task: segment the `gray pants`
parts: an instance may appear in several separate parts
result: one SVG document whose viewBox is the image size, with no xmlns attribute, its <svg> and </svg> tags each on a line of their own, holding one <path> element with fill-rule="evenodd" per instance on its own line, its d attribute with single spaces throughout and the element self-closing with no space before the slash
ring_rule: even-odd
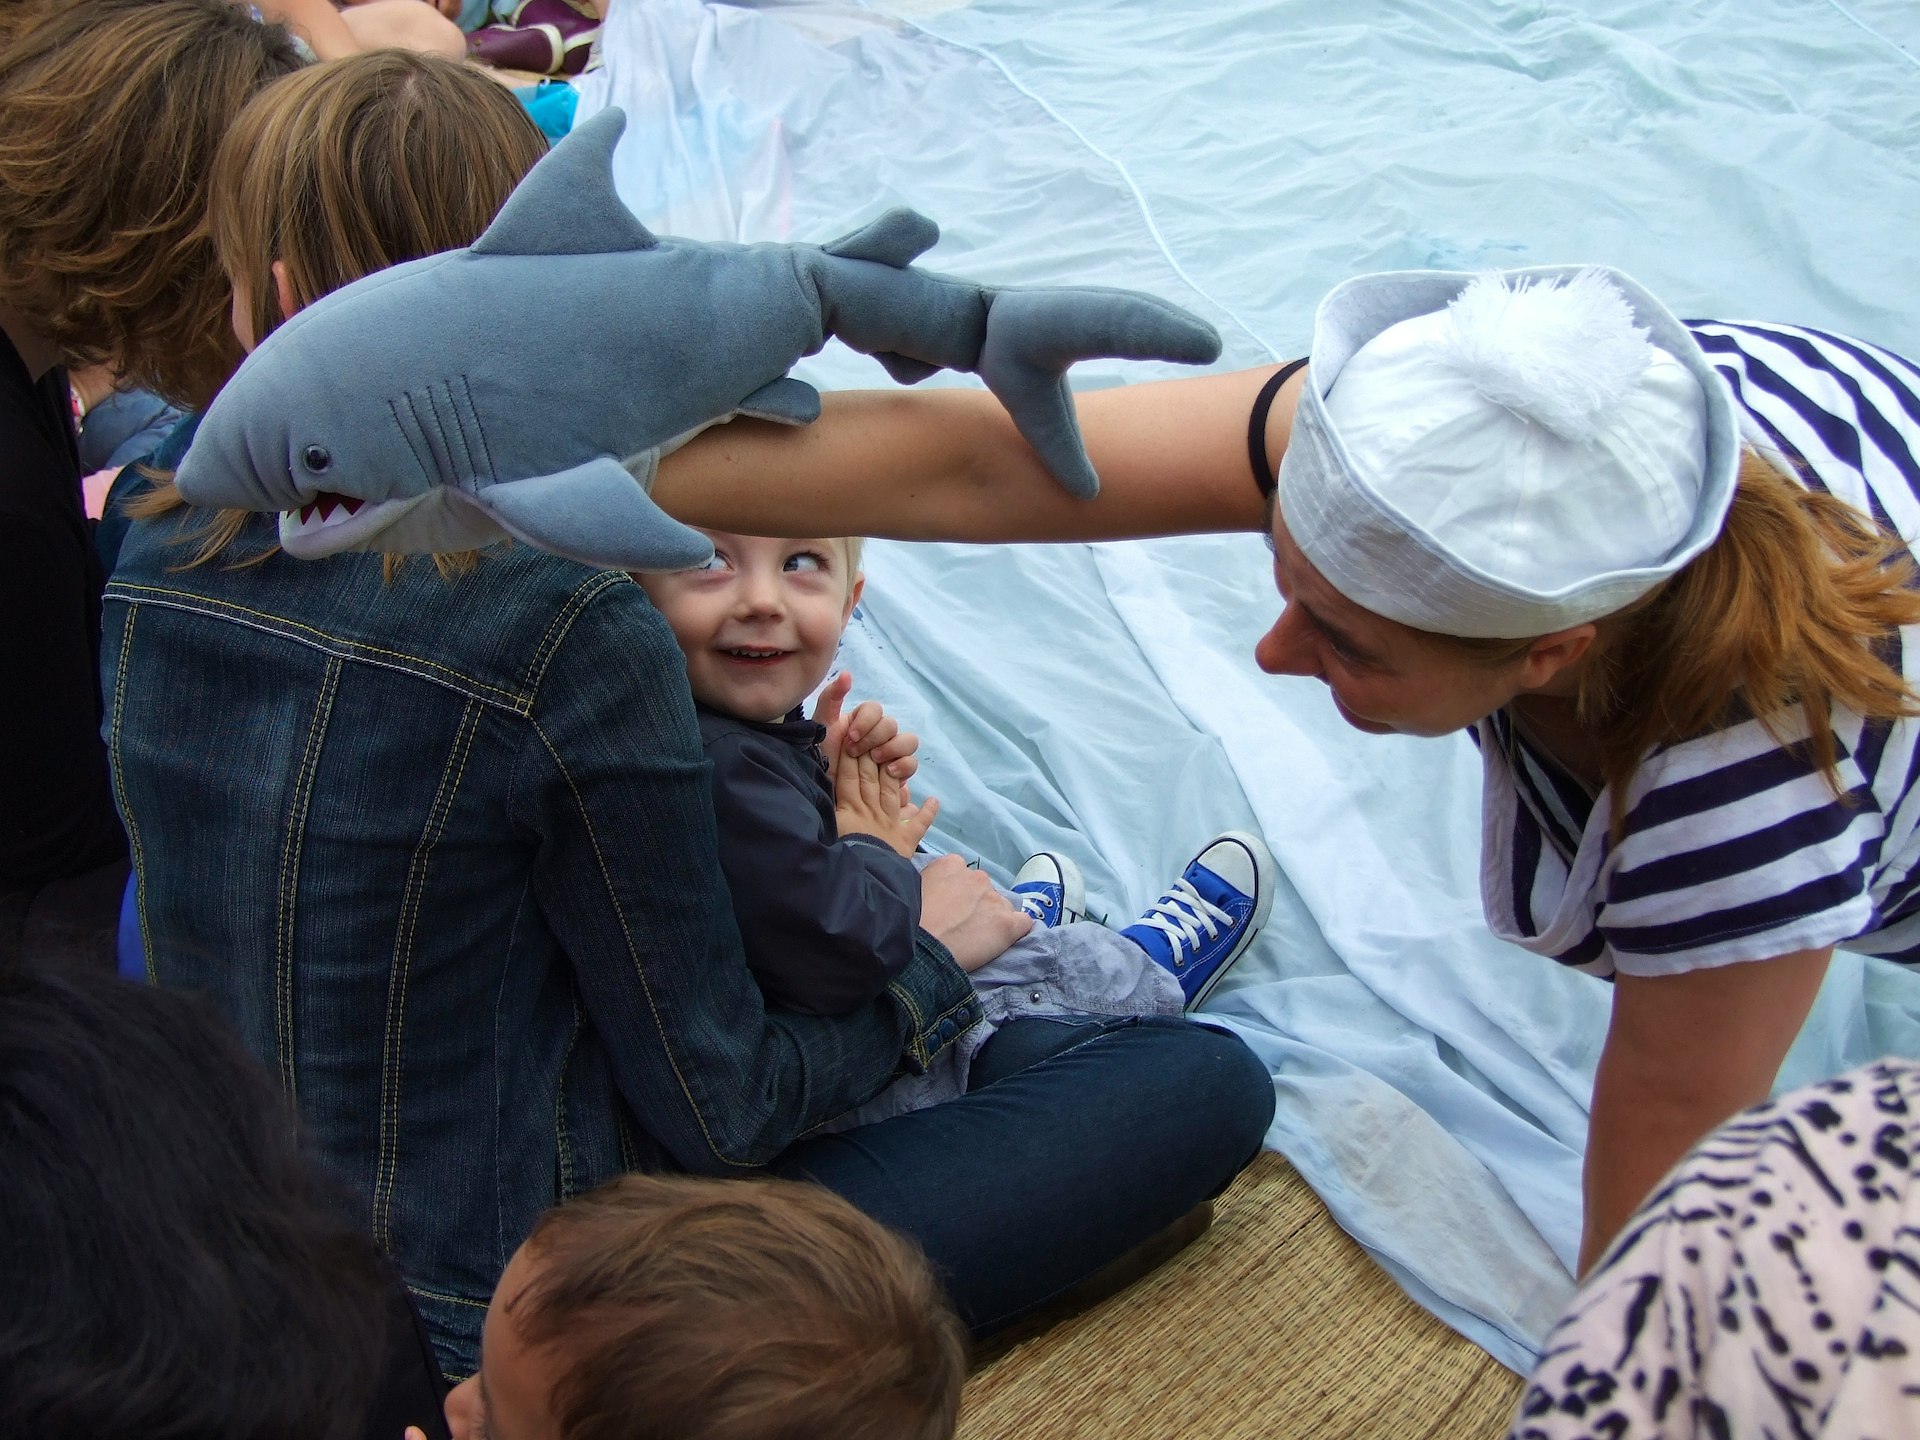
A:
<svg viewBox="0 0 1920 1440">
<path fill-rule="evenodd" d="M 863 1105 L 824 1126 L 821 1133 L 833 1133 L 934 1105 L 965 1094 L 973 1058 L 1003 1021 L 1032 1016 L 1133 1016 L 1182 1014 L 1185 1001 L 1178 980 L 1125 935 L 1094 922 L 1082 921 L 1051 928 L 1039 926 L 970 976 L 985 1018 L 940 1054 L 926 1073 L 900 1078 Z M 921 866 L 935 857 L 921 857 Z"/>
</svg>

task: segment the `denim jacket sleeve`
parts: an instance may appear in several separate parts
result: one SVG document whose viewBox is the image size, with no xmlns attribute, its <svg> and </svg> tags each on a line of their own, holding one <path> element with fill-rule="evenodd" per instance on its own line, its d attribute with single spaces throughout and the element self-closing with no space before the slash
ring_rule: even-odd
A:
<svg viewBox="0 0 1920 1440">
<path fill-rule="evenodd" d="M 848 1015 L 826 1019 L 769 1010 L 747 966 L 719 866 L 707 767 L 678 649 L 666 624 L 631 581 L 604 574 L 582 590 L 564 633 L 551 645 L 511 787 L 512 819 L 535 840 L 534 896 L 573 966 L 577 987 L 630 1110 L 678 1163 L 695 1172 L 718 1173 L 765 1164 L 809 1129 L 872 1096 L 901 1066 L 918 1071 L 979 1017 L 970 985 L 944 948 L 922 933 L 910 964 L 878 999 Z"/>
</svg>

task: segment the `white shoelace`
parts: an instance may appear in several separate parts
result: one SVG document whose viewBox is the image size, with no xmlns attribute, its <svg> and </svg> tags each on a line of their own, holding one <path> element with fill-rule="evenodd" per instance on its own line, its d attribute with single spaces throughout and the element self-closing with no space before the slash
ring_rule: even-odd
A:
<svg viewBox="0 0 1920 1440">
<path fill-rule="evenodd" d="M 1158 901 L 1135 923 L 1159 930 L 1167 936 L 1175 966 L 1183 965 L 1182 947 L 1197 952 L 1203 941 L 1217 938 L 1222 926 L 1233 923 L 1230 913 L 1206 900 L 1183 876 L 1174 882 L 1173 889 Z"/>
<path fill-rule="evenodd" d="M 1044 923 L 1049 912 L 1053 907 L 1051 902 L 1044 894 L 1029 891 L 1018 898 L 1018 906 L 1035 921 Z"/>
</svg>

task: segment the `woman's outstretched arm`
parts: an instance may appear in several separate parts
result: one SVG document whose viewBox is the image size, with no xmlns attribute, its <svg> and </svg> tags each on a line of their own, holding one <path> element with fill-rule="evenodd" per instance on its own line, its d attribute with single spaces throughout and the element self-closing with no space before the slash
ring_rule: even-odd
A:
<svg viewBox="0 0 1920 1440">
<path fill-rule="evenodd" d="M 996 399 L 979 389 L 828 392 L 816 424 L 798 429 L 745 419 L 709 430 L 660 463 L 652 494 L 658 504 L 684 522 L 739 533 L 806 535 L 852 534 L 903 539 L 992 542 L 1093 540 L 1264 529 L 1268 518 L 1250 471 L 1246 440 L 1250 406 L 1273 367 L 1113 388 L 1076 394 L 1077 412 L 1102 491 L 1092 502 L 1072 499 L 1047 475 Z M 1284 387 L 1268 426 L 1269 451 L 1276 465 L 1284 447 L 1297 378 Z"/>
<path fill-rule="evenodd" d="M 1733 1114 L 1768 1097 L 1787 1052 L 1810 1011 L 1831 959 L 1832 947 L 1665 976 L 1617 975 L 1609 1032 L 1596 1077 L 1584 1171 L 1585 1212 L 1579 1270 L 1583 1276 L 1664 1175 L 1702 1137 Z"/>
</svg>

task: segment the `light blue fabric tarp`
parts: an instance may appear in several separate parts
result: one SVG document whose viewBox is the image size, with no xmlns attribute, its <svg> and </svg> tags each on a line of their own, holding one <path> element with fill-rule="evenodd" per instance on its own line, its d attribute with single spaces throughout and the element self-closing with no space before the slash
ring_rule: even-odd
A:
<svg viewBox="0 0 1920 1440">
<path fill-rule="evenodd" d="M 1300 354 L 1319 295 L 1347 275 L 1381 268 L 1601 261 L 1627 268 L 1684 314 L 1809 322 L 1920 354 L 1920 10 L 1898 0 L 1438 4 L 1414 0 L 1193 0 L 1186 4 L 923 0 L 886 6 L 614 0 L 603 71 L 582 80 L 582 114 L 619 102 L 633 126 L 619 156 L 621 193 L 655 229 L 709 238 L 826 240 L 898 202 L 924 209 L 945 231 L 928 263 L 986 281 L 1111 283 L 1152 289 L 1208 315 L 1226 334 L 1228 365 Z M 868 596 L 844 650 L 861 692 L 882 698 L 925 737 L 924 787 L 945 802 L 935 840 L 1005 871 L 1036 847 L 1067 848 L 1086 868 L 1095 912 L 1129 917 L 1218 829 L 1258 827 L 1289 875 L 1267 933 L 1210 1005 L 1269 1062 L 1280 1106 L 1269 1142 L 1295 1162 L 1342 1223 L 1418 1300 L 1509 1365 L 1524 1369 L 1573 1284 L 1587 1096 L 1606 1021 L 1607 988 L 1492 940 L 1477 902 L 1479 767 L 1468 742 L 1366 738 L 1342 725 L 1320 685 L 1260 676 L 1247 656 L 1276 607 L 1268 558 L 1256 537 L 1220 537 L 1092 547 L 870 547 Z M 1781 1082 L 1793 1085 L 1887 1051 L 1920 1056 L 1920 977 L 1841 956 Z M 873 362 L 834 349 L 802 372 L 824 386 L 885 384 Z M 1085 366 L 1083 386 L 1152 375 L 1150 366 Z"/>
</svg>

